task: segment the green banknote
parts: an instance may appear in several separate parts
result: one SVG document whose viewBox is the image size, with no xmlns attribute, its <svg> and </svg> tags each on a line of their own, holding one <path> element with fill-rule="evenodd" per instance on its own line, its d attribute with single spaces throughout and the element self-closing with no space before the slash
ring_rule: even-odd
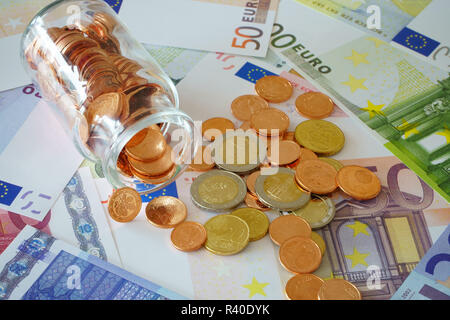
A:
<svg viewBox="0 0 450 320">
<path fill-rule="evenodd" d="M 272 38 L 272 49 L 289 63 L 295 70 L 331 96 L 338 105 L 366 124 L 380 141 L 409 167 L 450 202 L 450 78 L 446 72 L 393 47 L 376 37 L 373 37 L 346 24 L 327 17 L 298 3 L 285 1 L 281 3 Z M 312 27 L 318 25 L 322 28 Z"/>
</svg>

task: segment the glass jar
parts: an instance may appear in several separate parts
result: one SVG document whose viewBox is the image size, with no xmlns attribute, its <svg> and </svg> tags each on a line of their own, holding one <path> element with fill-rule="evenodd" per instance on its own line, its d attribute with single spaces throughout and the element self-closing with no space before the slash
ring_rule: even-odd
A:
<svg viewBox="0 0 450 320">
<path fill-rule="evenodd" d="M 54 108 L 65 123 L 65 127 L 73 139 L 75 145 L 85 158 L 101 163 L 105 176 L 115 189 L 145 183 L 146 188 L 138 187 L 141 193 L 155 191 L 175 180 L 195 153 L 201 141 L 195 138 L 193 120 L 179 109 L 178 95 L 174 84 L 140 43 L 133 38 L 115 13 L 103 0 L 65 0 L 55 2 L 44 8 L 33 18 L 22 37 L 22 60 L 34 83 L 39 86 L 42 95 Z"/>
</svg>

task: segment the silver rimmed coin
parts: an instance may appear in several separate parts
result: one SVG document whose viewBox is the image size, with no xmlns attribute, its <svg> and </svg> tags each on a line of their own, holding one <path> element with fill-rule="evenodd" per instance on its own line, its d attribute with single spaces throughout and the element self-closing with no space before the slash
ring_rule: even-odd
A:
<svg viewBox="0 0 450 320">
<path fill-rule="evenodd" d="M 224 170 L 234 172 L 240 174 L 246 174 L 251 172 L 259 167 L 261 162 L 266 158 L 266 143 L 256 135 L 242 130 L 237 130 L 235 131 L 226 133 L 217 139 L 214 143 L 212 155 L 215 163 L 220 168 Z"/>
<path fill-rule="evenodd" d="M 310 201 L 303 207 L 297 210 L 291 212 L 291 213 L 304 219 L 308 222 L 312 229 L 319 229 L 323 227 L 331 222 L 335 215 L 336 208 L 333 202 L 330 198 L 322 196 L 313 195 Z"/>
<path fill-rule="evenodd" d="M 277 168 L 277 172 L 270 175 L 265 175 L 261 174 L 257 179 L 255 183 L 255 191 L 260 201 L 266 205 L 272 208 L 284 211 L 293 211 L 299 209 L 309 202 L 311 196 L 309 192 L 305 192 L 299 189 L 295 183 L 295 173 L 293 170 L 286 168 Z"/>
<path fill-rule="evenodd" d="M 231 172 L 220 170 L 211 170 L 200 175 L 196 178 L 191 186 L 190 191 L 193 203 L 202 209 L 218 212 L 226 211 L 234 208 L 243 202 L 247 192 L 247 188 L 243 179 L 236 174 Z"/>
</svg>

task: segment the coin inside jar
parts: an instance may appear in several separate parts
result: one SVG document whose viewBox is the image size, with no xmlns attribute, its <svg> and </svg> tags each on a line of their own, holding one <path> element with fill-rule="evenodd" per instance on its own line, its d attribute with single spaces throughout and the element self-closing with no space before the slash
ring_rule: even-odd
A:
<svg viewBox="0 0 450 320">
<path fill-rule="evenodd" d="M 118 118 L 122 110 L 123 96 L 119 93 L 116 92 L 112 93 L 106 93 L 99 96 L 90 103 L 85 114 L 87 120 L 89 124 L 100 121 L 103 117 L 112 118 Z"/>
<path fill-rule="evenodd" d="M 301 95 L 297 98 L 295 102 L 296 108 L 299 114 L 310 119 L 322 119 L 327 117 L 333 112 L 334 108 L 334 103 L 329 97 L 322 93 L 318 92 L 308 92 Z"/>
<path fill-rule="evenodd" d="M 255 90 L 257 94 L 269 102 L 276 103 L 280 103 L 288 100 L 292 96 L 293 90 L 291 83 L 287 80 L 279 76 L 266 76 L 256 81 L 255 86 Z"/>
<path fill-rule="evenodd" d="M 245 121 L 249 121 L 252 115 L 262 109 L 269 107 L 268 103 L 262 98 L 256 95 L 242 95 L 233 100 L 231 104 L 231 109 L 232 113 L 238 120 Z"/>
<path fill-rule="evenodd" d="M 299 217 L 291 215 L 285 215 L 279 217 L 272 221 L 269 227 L 269 233 L 270 237 L 274 243 L 280 246 L 283 243 L 288 239 L 295 236 L 310 238 L 312 230 L 308 223 L 303 219 Z"/>
<path fill-rule="evenodd" d="M 152 128 L 147 128 L 137 133 L 125 146 L 125 150 L 126 154 L 136 160 L 146 162 L 155 160 L 162 157 L 166 150 L 167 144 L 165 139 L 163 135 L 159 130 Z"/>
<path fill-rule="evenodd" d="M 186 219 L 187 213 L 187 209 L 185 204 L 180 200 L 174 197 L 168 196 L 162 196 L 155 198 L 148 203 L 146 207 L 146 216 L 148 221 L 152 224 L 158 227 L 163 228 L 172 228 L 174 227 Z"/>
<path fill-rule="evenodd" d="M 211 152 L 211 148 L 206 146 L 202 146 L 197 152 L 193 160 L 193 162 L 189 166 L 190 169 L 196 171 L 207 171 L 213 168 L 214 168 L 215 164 L 213 160 L 212 159 Z"/>
<path fill-rule="evenodd" d="M 140 173 L 144 175 L 155 176 L 162 175 L 168 171 L 175 164 L 172 160 L 172 148 L 167 144 L 165 150 L 161 157 L 153 161 L 146 162 L 137 160 L 129 156 L 129 161 L 131 168 Z"/>
<path fill-rule="evenodd" d="M 179 249 L 177 250 L 188 252 L 197 250 L 201 248 L 207 239 L 207 235 L 206 230 L 203 225 L 199 223 L 190 221 L 184 221 L 176 226 L 171 233 L 171 241 L 175 248 Z"/>
</svg>

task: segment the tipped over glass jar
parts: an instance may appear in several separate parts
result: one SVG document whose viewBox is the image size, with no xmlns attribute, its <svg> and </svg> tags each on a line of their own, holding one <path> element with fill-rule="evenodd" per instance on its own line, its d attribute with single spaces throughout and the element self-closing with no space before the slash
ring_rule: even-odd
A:
<svg viewBox="0 0 450 320">
<path fill-rule="evenodd" d="M 140 185 L 139 192 L 144 193 L 158 190 L 176 179 L 195 153 L 200 143 L 199 139 L 195 138 L 193 120 L 179 109 L 178 95 L 174 84 L 140 43 L 133 38 L 112 9 L 103 1 L 62 0 L 54 2 L 40 11 L 31 21 L 22 37 L 22 58 L 25 68 L 39 87 L 42 95 L 63 119 L 65 126 L 80 153 L 86 158 L 101 164 L 105 176 L 114 188 Z"/>
</svg>

